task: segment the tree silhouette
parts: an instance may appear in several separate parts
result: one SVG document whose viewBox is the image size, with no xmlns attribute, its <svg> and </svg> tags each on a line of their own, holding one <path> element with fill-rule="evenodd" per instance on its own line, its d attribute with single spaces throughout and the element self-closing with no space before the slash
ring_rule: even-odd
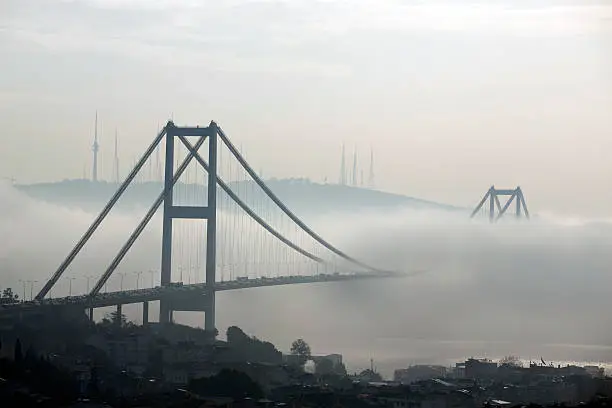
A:
<svg viewBox="0 0 612 408">
<path fill-rule="evenodd" d="M 13 292 L 11 288 L 6 288 L 2 291 L 2 295 L 0 298 L 4 301 L 17 301 L 19 297 L 18 295 Z"/>
<path fill-rule="evenodd" d="M 248 342 L 249 338 L 239 327 L 235 326 L 231 326 L 227 328 L 226 334 L 227 340 L 230 345 L 240 345 Z"/>
<path fill-rule="evenodd" d="M 311 350 L 309 345 L 302 339 L 297 339 L 292 343 L 290 351 L 291 354 L 297 356 L 298 360 L 300 366 L 303 366 L 311 357 Z"/>
<path fill-rule="evenodd" d="M 117 325 L 121 327 L 131 327 L 135 325 L 132 322 L 127 320 L 126 314 L 119 313 L 115 310 L 113 312 L 106 314 L 102 321 L 102 325 L 108 326 L 112 324 Z"/>
<path fill-rule="evenodd" d="M 229 347 L 228 354 L 238 361 L 265 362 L 268 363 L 278 363 L 282 362 L 282 353 L 277 350 L 272 344 L 247 335 L 239 328 L 235 326 L 231 326 L 227 330 L 226 334 Z"/>
</svg>

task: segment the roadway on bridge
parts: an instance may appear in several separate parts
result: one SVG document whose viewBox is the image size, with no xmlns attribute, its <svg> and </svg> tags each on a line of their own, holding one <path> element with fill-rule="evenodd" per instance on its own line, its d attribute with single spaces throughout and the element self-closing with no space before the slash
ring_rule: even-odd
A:
<svg viewBox="0 0 612 408">
<path fill-rule="evenodd" d="M 168 286 L 102 293 L 93 296 L 83 295 L 44 299 L 42 302 L 37 300 L 0 305 L 0 312 L 23 311 L 34 310 L 44 307 L 79 306 L 86 308 L 96 308 L 160 300 L 161 298 L 198 293 L 206 294 L 208 288 L 206 283 L 186 285 L 175 283 Z M 406 277 L 410 275 L 392 272 L 376 272 L 378 273 L 326 274 L 321 274 L 310 276 L 288 276 L 272 278 L 257 278 L 253 279 L 241 278 L 235 280 L 215 283 L 215 291 L 226 291 L 271 286 L 349 281 L 358 280 Z"/>
</svg>

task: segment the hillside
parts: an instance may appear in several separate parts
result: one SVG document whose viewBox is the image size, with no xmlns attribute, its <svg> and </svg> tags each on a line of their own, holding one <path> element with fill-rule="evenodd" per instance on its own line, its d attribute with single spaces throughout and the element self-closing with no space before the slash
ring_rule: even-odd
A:
<svg viewBox="0 0 612 408">
<path fill-rule="evenodd" d="M 320 213 L 342 211 L 350 211 L 379 208 L 424 208 L 446 210 L 459 210 L 459 208 L 420 199 L 363 188 L 338 185 L 313 183 L 305 179 L 273 179 L 265 181 L 271 190 L 296 213 Z M 16 187 L 33 198 L 44 201 L 89 210 L 98 210 L 107 202 L 117 188 L 117 184 L 106 182 L 93 182 L 86 180 L 65 180 L 60 182 L 20 185 Z M 118 204 L 123 208 L 134 208 L 149 207 L 161 191 L 163 186 L 161 182 L 144 182 L 130 186 Z M 176 184 L 175 189 L 175 201 L 182 201 L 181 204 L 192 204 L 196 196 L 205 197 L 205 186 L 197 185 Z M 261 193 L 258 187 L 249 181 L 229 183 L 234 190 L 249 203 L 261 202 Z"/>
</svg>

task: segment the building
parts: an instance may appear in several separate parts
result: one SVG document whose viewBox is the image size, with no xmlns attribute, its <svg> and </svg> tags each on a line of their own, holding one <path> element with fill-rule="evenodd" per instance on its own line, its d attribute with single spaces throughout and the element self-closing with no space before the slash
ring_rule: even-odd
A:
<svg viewBox="0 0 612 408">
<path fill-rule="evenodd" d="M 465 361 L 465 377 L 473 379 L 491 379 L 497 375 L 497 363 L 492 361 L 488 359 L 479 359 L 471 358 Z"/>
<path fill-rule="evenodd" d="M 589 366 L 584 366 L 584 368 L 587 374 L 594 378 L 604 378 L 605 376 L 605 371 L 603 367 L 595 366 L 587 365 Z"/>
<path fill-rule="evenodd" d="M 334 367 L 338 366 L 343 364 L 343 358 L 341 354 L 328 354 L 330 355 L 320 356 L 311 356 L 311 359 L 315 362 L 313 363 L 318 364 L 320 361 L 325 360 L 330 361 Z"/>
<path fill-rule="evenodd" d="M 137 333 L 123 334 L 111 335 L 113 334 L 91 336 L 85 343 L 103 351 L 107 356 L 117 367 L 138 375 L 142 375 L 148 366 L 151 347 L 151 337 L 144 334 Z"/>
<path fill-rule="evenodd" d="M 213 353 L 213 348 L 208 346 L 200 346 L 193 342 L 189 341 L 183 341 L 185 342 L 180 342 L 175 345 L 170 345 L 162 348 L 162 360 L 164 364 L 172 364 L 193 363 L 206 361 L 210 360 Z"/>
<path fill-rule="evenodd" d="M 394 370 L 394 381 L 404 384 L 410 384 L 414 382 L 432 379 L 435 378 L 444 378 L 447 374 L 447 370 L 445 366 L 431 365 L 416 365 L 403 369 Z"/>
</svg>

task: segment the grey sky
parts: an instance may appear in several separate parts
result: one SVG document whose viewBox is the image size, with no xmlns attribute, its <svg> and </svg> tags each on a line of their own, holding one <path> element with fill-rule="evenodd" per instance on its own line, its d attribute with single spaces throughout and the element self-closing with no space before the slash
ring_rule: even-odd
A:
<svg viewBox="0 0 612 408">
<path fill-rule="evenodd" d="M 405 1 L 379 0 L 326 1 L 52 0 L 3 0 L 0 5 L 0 121 L 3 125 L 0 176 L 26 182 L 79 177 L 90 157 L 94 110 L 100 110 L 103 173 L 110 178 L 113 128 L 118 127 L 124 164 L 138 154 L 172 112 L 177 123 L 204 124 L 215 118 L 237 144 L 242 144 L 250 162 L 270 176 L 307 176 L 317 181 L 338 179 L 341 142 L 351 154 L 356 144 L 364 167 L 370 144 L 375 148 L 377 185 L 382 189 L 457 204 L 475 204 L 491 183 L 502 187 L 522 185 L 532 210 L 606 216 L 612 195 L 612 166 L 608 156 L 612 148 L 612 5 L 610 1 Z"/>
</svg>

